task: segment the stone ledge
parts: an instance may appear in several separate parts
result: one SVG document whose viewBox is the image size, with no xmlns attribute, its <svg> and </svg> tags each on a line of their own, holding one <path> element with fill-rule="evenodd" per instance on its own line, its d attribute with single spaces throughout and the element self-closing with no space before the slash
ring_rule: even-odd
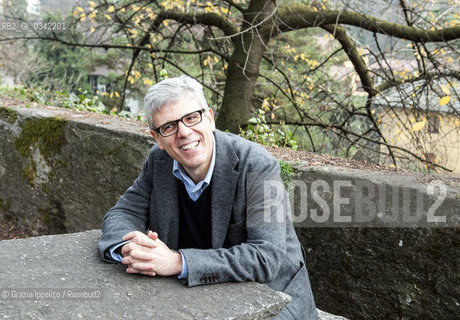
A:
<svg viewBox="0 0 460 320">
<path fill-rule="evenodd" d="M 290 297 L 259 283 L 227 283 L 189 288 L 185 286 L 175 277 L 149 277 L 126 274 L 124 265 L 103 263 L 97 252 L 97 240 L 100 235 L 99 229 L 73 234 L 44 236 L 25 239 L 0 241 L 0 249 L 2 256 L 0 267 L 2 274 L 0 281 L 0 318 L 68 319 L 83 318 L 114 318 L 141 319 L 147 317 L 155 319 L 268 319 L 275 315 L 290 301 Z M 20 292 L 37 292 L 37 296 L 51 292 L 65 297 L 57 299 L 49 298 L 41 300 L 34 297 L 30 299 L 22 298 L 12 299 L 13 290 Z M 78 292 L 87 292 L 86 299 L 78 298 Z M 73 293 L 77 293 L 77 298 L 72 298 Z"/>
<path fill-rule="evenodd" d="M 111 318 L 142 319 L 146 317 L 156 319 L 272 319 L 292 298 L 281 292 L 274 291 L 265 285 L 253 282 L 237 283 L 224 283 L 187 288 L 175 277 L 153 277 L 126 274 L 124 265 L 103 263 L 100 259 L 97 250 L 97 241 L 101 234 L 100 229 L 71 234 L 42 236 L 24 239 L 0 241 L 0 249 L 2 253 L 0 287 L 0 318 L 62 319 Z M 347 319 L 318 310 L 319 320 L 345 320 Z"/>
</svg>

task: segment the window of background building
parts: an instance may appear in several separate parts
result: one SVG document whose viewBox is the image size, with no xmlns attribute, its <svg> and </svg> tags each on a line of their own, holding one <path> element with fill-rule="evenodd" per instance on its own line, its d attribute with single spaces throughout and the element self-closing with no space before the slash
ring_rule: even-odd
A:
<svg viewBox="0 0 460 320">
<path fill-rule="evenodd" d="M 427 132 L 430 133 L 439 133 L 440 121 L 440 117 L 437 115 L 433 116 L 429 116 L 428 118 L 427 125 Z"/>
</svg>

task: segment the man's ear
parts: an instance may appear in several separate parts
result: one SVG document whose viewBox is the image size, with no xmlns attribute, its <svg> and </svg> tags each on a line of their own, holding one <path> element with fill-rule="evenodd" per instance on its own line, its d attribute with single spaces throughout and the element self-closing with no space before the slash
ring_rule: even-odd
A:
<svg viewBox="0 0 460 320">
<path fill-rule="evenodd" d="M 159 139 L 159 134 L 153 130 L 151 130 L 149 131 L 152 136 L 155 140 L 157 144 L 161 150 L 164 150 L 163 146 L 161 142 L 161 139 Z"/>
<path fill-rule="evenodd" d="M 209 107 L 206 113 L 206 117 L 208 120 L 212 131 L 215 131 L 216 129 L 214 115 L 213 110 L 210 108 Z"/>
</svg>

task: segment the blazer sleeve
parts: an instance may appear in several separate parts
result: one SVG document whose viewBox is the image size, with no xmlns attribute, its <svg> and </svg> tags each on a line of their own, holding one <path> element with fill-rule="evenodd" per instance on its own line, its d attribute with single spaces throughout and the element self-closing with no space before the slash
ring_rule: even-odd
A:
<svg viewBox="0 0 460 320">
<path fill-rule="evenodd" d="M 142 170 L 139 176 L 134 182 L 132 186 L 128 188 L 126 192 L 120 197 L 115 206 L 108 211 L 105 216 L 102 223 L 102 234 L 98 244 L 99 251 L 102 259 L 107 262 L 115 262 L 110 255 L 109 248 L 124 241 L 121 239 L 126 233 L 137 230 L 142 231 L 146 230 L 149 212 L 150 200 L 152 189 L 152 175 L 154 162 L 153 159 L 153 150 L 149 157 L 145 162 Z"/>
<path fill-rule="evenodd" d="M 279 166 L 277 159 L 269 159 L 263 167 L 252 173 L 246 173 L 246 191 L 247 206 L 245 224 L 247 240 L 230 248 L 206 249 L 180 249 L 186 259 L 188 267 L 188 277 L 187 282 L 188 286 L 192 286 L 209 283 L 254 281 L 264 283 L 273 281 L 278 274 L 280 267 L 283 263 L 288 263 L 286 253 L 287 226 L 290 222 L 290 210 L 288 196 L 280 177 Z"/>
</svg>

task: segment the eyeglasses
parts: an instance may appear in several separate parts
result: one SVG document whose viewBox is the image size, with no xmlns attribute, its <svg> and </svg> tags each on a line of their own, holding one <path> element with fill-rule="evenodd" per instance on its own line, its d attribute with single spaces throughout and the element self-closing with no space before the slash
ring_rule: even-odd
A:
<svg viewBox="0 0 460 320">
<path fill-rule="evenodd" d="M 178 132 L 179 121 L 183 123 L 186 127 L 190 127 L 194 126 L 198 124 L 202 121 L 202 113 L 205 112 L 205 109 L 200 109 L 202 110 L 195 111 L 185 115 L 179 119 L 169 122 L 160 126 L 155 131 L 159 133 L 164 137 L 172 136 Z"/>
</svg>

